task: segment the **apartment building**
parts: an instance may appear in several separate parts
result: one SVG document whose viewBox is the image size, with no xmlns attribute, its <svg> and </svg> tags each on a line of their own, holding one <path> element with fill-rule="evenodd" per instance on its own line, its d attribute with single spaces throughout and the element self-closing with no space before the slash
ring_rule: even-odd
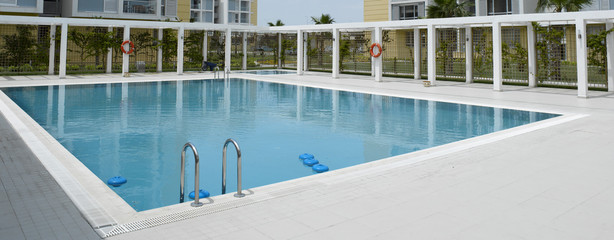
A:
<svg viewBox="0 0 614 240">
<path fill-rule="evenodd" d="M 426 6 L 433 4 L 433 0 L 364 0 L 364 21 L 369 22 L 380 21 L 408 20 L 426 17 Z M 537 0 L 459 0 L 462 1 L 469 1 L 473 3 L 469 10 L 473 15 L 478 16 L 503 15 L 532 13 L 536 13 Z M 595 0 L 592 5 L 583 9 L 584 11 L 597 10 L 609 10 L 614 9 L 614 0 Z"/>
<path fill-rule="evenodd" d="M 101 18 L 124 19 L 172 21 L 182 21 L 252 25 L 257 25 L 257 0 L 0 0 L 0 14 L 25 15 L 36 15 L 50 17 L 61 16 L 59 17 Z"/>
</svg>

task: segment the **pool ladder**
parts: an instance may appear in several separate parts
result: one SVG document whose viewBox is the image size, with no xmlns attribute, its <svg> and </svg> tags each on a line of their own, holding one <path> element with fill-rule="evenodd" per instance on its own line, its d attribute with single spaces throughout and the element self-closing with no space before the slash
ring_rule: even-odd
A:
<svg viewBox="0 0 614 240">
<path fill-rule="evenodd" d="M 199 191 L 199 156 L 195 146 L 189 142 L 183 146 L 181 154 L 180 184 L 180 197 L 179 199 L 180 203 L 184 203 L 185 187 L 185 154 L 187 148 L 191 148 L 194 154 L 195 164 L 195 179 L 194 202 L 190 205 L 194 207 L 199 207 L 204 204 L 200 202 Z M 226 157 L 227 147 L 229 143 L 233 144 L 236 150 L 237 154 L 237 193 L 233 196 L 240 198 L 246 196 L 242 192 L 242 174 L 241 155 L 241 151 L 239 146 L 237 142 L 231 138 L 230 138 L 225 141 L 223 148 L 222 171 L 222 194 L 226 194 Z"/>
<path fill-rule="evenodd" d="M 229 67 L 225 67 L 223 71 L 222 72 L 223 75 L 221 76 L 224 78 L 220 78 L 220 71 L 219 67 L 216 67 L 214 73 L 214 79 L 224 79 L 226 80 L 230 78 L 230 72 L 231 72 Z"/>
</svg>

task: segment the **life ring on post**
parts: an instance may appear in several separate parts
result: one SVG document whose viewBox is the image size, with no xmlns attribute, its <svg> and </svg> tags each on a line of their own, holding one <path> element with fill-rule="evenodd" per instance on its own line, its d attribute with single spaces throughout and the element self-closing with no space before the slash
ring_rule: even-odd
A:
<svg viewBox="0 0 614 240">
<path fill-rule="evenodd" d="M 129 40 L 124 41 L 121 45 L 121 49 L 123 53 L 127 54 L 131 54 L 135 49 L 134 43 Z M 124 46 L 125 44 L 129 44 L 130 47 L 128 51 L 127 52 Z"/>
<path fill-rule="evenodd" d="M 379 57 L 382 53 L 382 48 L 380 44 L 378 43 L 373 43 L 370 48 L 370 52 L 371 56 L 375 58 Z M 377 53 L 374 53 L 374 48 L 376 48 L 377 46 L 378 50 Z"/>
</svg>

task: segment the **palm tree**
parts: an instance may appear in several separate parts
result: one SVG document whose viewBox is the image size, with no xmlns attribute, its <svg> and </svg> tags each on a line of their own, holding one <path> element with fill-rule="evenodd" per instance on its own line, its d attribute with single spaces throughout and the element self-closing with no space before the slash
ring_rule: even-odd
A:
<svg viewBox="0 0 614 240">
<path fill-rule="evenodd" d="M 311 18 L 313 22 L 317 25 L 322 24 L 331 24 L 335 22 L 334 18 L 333 18 L 328 14 L 322 14 L 320 18 L 314 17 L 312 16 Z"/>
<path fill-rule="evenodd" d="M 462 3 L 458 3 L 457 0 L 434 0 L 434 4 L 427 6 L 427 18 L 438 18 L 457 17 L 461 17 L 470 16 L 471 14 L 467 8 L 473 4 L 469 1 L 463 1 Z"/>
<path fill-rule="evenodd" d="M 593 0 L 537 0 L 537 7 L 536 11 L 542 12 L 547 9 L 551 9 L 555 12 L 567 12 L 578 11 L 583 8 L 593 3 Z"/>
<path fill-rule="evenodd" d="M 282 21 L 278 19 L 275 23 L 269 22 L 268 23 L 269 26 L 283 26 L 285 25 Z"/>
</svg>

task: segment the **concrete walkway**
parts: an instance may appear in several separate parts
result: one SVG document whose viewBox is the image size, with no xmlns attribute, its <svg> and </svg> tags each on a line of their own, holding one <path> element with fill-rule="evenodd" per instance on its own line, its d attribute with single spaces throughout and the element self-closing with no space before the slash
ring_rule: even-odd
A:
<svg viewBox="0 0 614 240">
<path fill-rule="evenodd" d="M 114 236 L 109 239 L 389 239 L 614 239 L 614 118 L 614 94 L 603 92 L 591 92 L 588 99 L 576 98 L 576 90 L 504 86 L 504 92 L 493 92 L 490 85 L 441 82 L 435 87 L 423 88 L 420 81 L 386 78 L 386 82 L 376 83 L 367 77 L 342 75 L 340 79 L 331 79 L 325 74 L 310 73 L 305 76 L 288 75 L 284 76 L 249 77 L 270 81 L 389 95 L 564 113 L 564 117 L 529 126 L 512 129 L 405 155 L 285 183 L 252 189 L 254 197 L 265 195 L 269 197 L 232 208 L 211 212 L 198 217 Z M 122 81 L 115 75 L 115 80 L 111 80 L 107 79 L 82 77 L 63 80 L 48 80 L 40 79 L 0 81 L 0 88 L 5 84 L 46 84 L 107 81 Z M 196 74 L 180 76 L 162 74 L 137 76 L 128 80 L 184 79 L 204 77 Z"/>
</svg>

